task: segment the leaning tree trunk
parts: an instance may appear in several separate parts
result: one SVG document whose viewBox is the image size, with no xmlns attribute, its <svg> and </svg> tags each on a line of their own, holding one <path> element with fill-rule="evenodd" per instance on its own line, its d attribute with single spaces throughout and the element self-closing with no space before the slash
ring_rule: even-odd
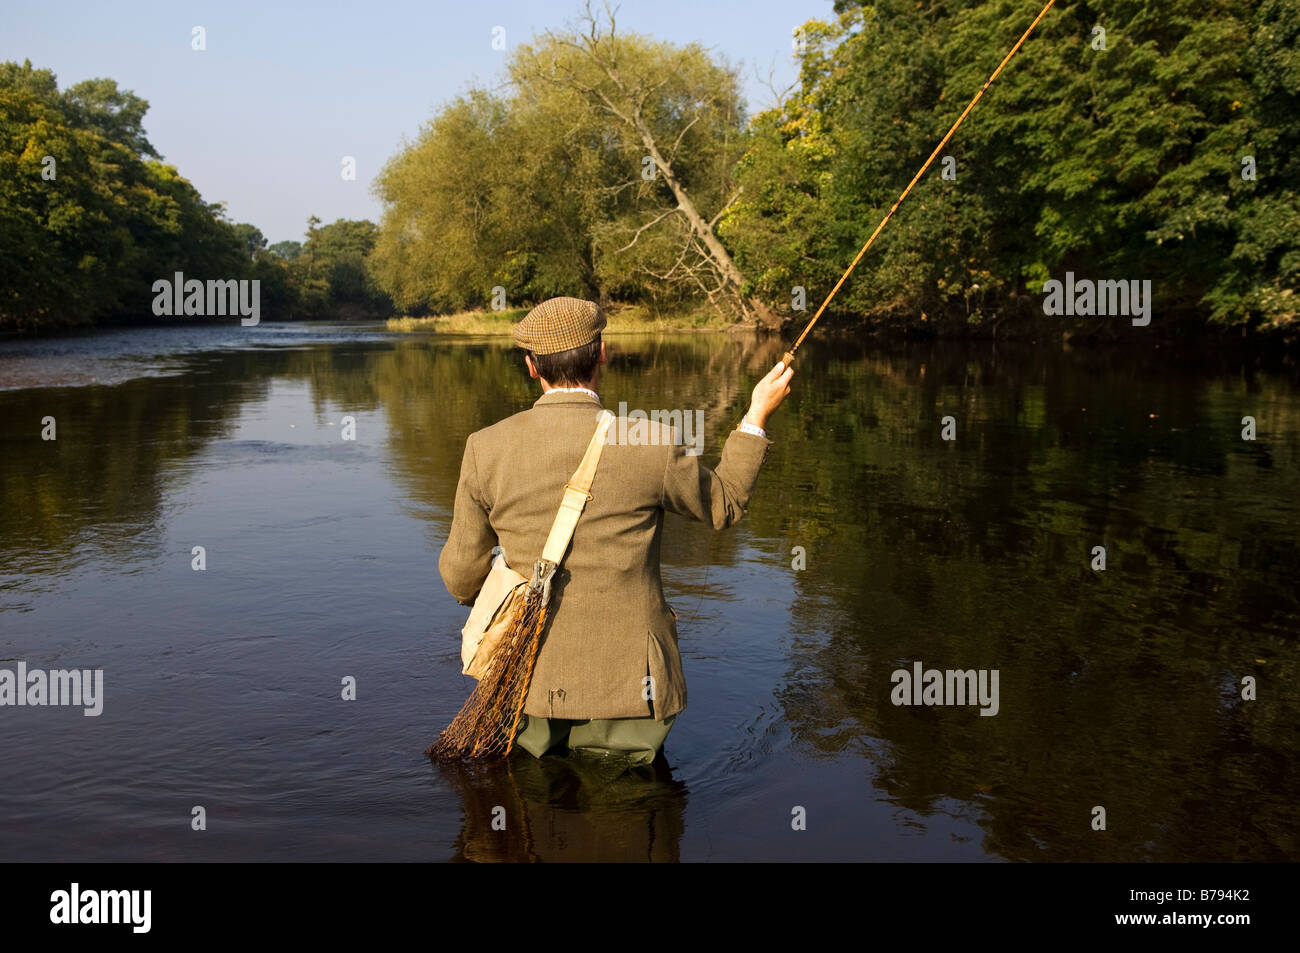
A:
<svg viewBox="0 0 1300 953">
<path fill-rule="evenodd" d="M 782 320 L 764 303 L 753 297 L 746 298 L 742 291 L 745 278 L 713 231 L 711 226 L 701 215 L 684 187 L 674 174 L 670 165 L 660 152 L 652 131 L 638 110 L 632 116 L 634 126 L 642 141 L 678 202 L 678 206 L 704 245 L 720 274 L 742 305 L 748 308 L 761 326 L 768 329 L 779 329 Z"/>
</svg>

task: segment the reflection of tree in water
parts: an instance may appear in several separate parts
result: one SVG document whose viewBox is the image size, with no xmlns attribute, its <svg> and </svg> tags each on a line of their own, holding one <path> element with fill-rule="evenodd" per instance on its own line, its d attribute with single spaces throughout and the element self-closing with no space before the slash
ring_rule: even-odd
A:
<svg viewBox="0 0 1300 953">
<path fill-rule="evenodd" d="M 0 539 L 36 541 L 37 554 L 10 553 L 10 572 L 49 571 L 53 563 L 68 560 L 81 544 L 89 544 L 121 559 L 137 559 L 155 543 L 167 480 L 186 478 L 185 463 L 228 434 L 245 406 L 266 399 L 276 378 L 308 382 L 313 400 L 322 413 L 327 399 L 355 413 L 376 406 L 370 369 L 377 351 L 354 345 L 347 349 L 325 346 L 291 350 L 267 349 L 199 353 L 175 359 L 186 364 L 183 375 L 134 378 L 113 386 L 53 387 L 16 390 L 0 394 L 0 407 L 13 428 L 0 457 Z M 39 438 L 45 416 L 55 417 L 58 439 L 48 442 Z"/>
<path fill-rule="evenodd" d="M 1295 633 L 1300 623 L 1300 541 L 1290 517 L 1300 496 L 1299 407 L 1289 384 L 1264 375 L 1145 368 L 1142 361 L 1021 351 L 1011 357 L 926 345 L 888 356 L 816 352 L 774 469 L 782 473 L 766 487 L 803 487 L 808 499 L 757 497 L 749 516 L 756 531 L 809 547 L 809 569 L 795 575 L 794 652 L 779 698 L 801 744 L 832 755 L 867 745 L 874 782 L 894 801 L 923 815 L 954 798 L 982 817 L 989 852 L 1018 859 L 1297 859 L 1300 855 L 1293 814 L 1300 792 Z M 889 673 L 914 661 L 936 668 L 999 668 L 1001 714 L 980 718 L 977 708 L 894 707 Z M 1268 408 L 1272 437 L 1252 445 L 1239 439 L 1241 408 Z M 1242 702 L 1240 678 L 1249 673 L 1270 685 L 1268 701 Z M 939 419 L 949 413 L 959 421 L 956 445 L 939 440 Z M 1092 572 L 1088 556 L 1094 543 L 1108 546 L 1108 571 Z M 1108 810 L 1107 832 L 1090 829 L 1092 806 Z"/>
<path fill-rule="evenodd" d="M 230 361 L 209 374 L 190 377 L 138 378 L 113 386 L 24 389 L 0 394 L 7 435 L 0 458 L 0 540 L 31 546 L 8 552 L 6 570 L 15 573 L 51 573 L 61 565 L 86 556 L 78 548 L 87 544 L 121 560 L 139 558 L 155 546 L 166 479 L 213 440 L 225 435 L 243 402 L 263 397 L 269 385 L 265 374 L 230 375 Z M 45 416 L 55 418 L 57 438 L 51 442 L 39 438 Z"/>
<path fill-rule="evenodd" d="M 616 759 L 598 759 L 573 754 L 536 759 L 526 753 L 516 753 L 505 763 L 434 763 L 435 770 L 457 793 L 463 805 L 463 825 L 453 860 L 480 862 L 521 861 L 677 862 L 687 794 L 685 783 L 674 779 L 663 757 L 648 766 L 630 767 Z M 504 808 L 505 830 L 494 829 L 492 820 L 502 814 L 497 808 Z"/>
</svg>

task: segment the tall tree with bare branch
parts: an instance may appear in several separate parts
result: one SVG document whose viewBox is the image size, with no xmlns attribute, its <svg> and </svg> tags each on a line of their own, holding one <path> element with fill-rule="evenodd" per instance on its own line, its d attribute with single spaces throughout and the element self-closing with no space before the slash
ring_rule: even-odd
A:
<svg viewBox="0 0 1300 953">
<path fill-rule="evenodd" d="M 678 46 L 617 31 L 615 11 L 606 6 L 602 18 L 588 4 L 576 30 L 546 33 L 518 51 L 510 66 L 511 82 L 522 91 L 548 85 L 576 94 L 575 101 L 600 118 L 611 134 L 611 144 L 625 158 L 626 178 L 608 189 L 617 201 L 631 206 L 627 214 L 613 215 L 597 237 L 598 251 L 612 276 L 624 275 L 629 284 L 652 282 L 667 286 L 686 286 L 701 293 L 721 309 L 739 311 L 767 327 L 777 327 L 780 319 L 763 303 L 749 294 L 747 281 L 714 230 L 740 193 L 730 174 L 743 146 L 744 112 L 736 71 L 718 62 L 698 45 Z"/>
</svg>

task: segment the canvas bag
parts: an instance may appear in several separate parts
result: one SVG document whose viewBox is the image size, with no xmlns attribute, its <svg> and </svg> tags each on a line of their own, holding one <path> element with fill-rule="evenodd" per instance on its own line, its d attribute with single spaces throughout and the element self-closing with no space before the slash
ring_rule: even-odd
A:
<svg viewBox="0 0 1300 953">
<path fill-rule="evenodd" d="M 498 554 L 476 599 L 462 633 L 462 672 L 478 679 L 486 672 L 488 664 L 517 614 L 530 580 L 509 567 L 503 554 Z M 562 560 L 586 503 L 591 497 L 589 493 L 609 427 L 615 418 L 612 412 L 604 409 L 599 416 L 595 432 L 579 466 L 565 487 L 564 495 L 544 548 L 542 559 L 558 565 Z"/>
</svg>

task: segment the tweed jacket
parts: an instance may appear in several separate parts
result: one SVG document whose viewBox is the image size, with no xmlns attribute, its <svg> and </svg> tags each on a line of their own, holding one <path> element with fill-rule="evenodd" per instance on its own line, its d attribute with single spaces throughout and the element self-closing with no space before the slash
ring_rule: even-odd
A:
<svg viewBox="0 0 1300 953">
<path fill-rule="evenodd" d="M 615 421 L 567 555 L 553 579 L 550 612 L 523 712 L 529 715 L 576 720 L 642 717 L 667 718 L 686 707 L 686 688 L 677 643 L 676 615 L 665 600 L 660 573 L 660 542 L 666 510 L 726 529 L 743 516 L 772 441 L 735 429 L 727 438 L 718 468 L 711 471 L 674 438 L 675 431 L 660 422 L 625 418 Z M 584 393 L 552 391 L 541 396 L 533 407 L 469 435 L 462 460 L 450 532 L 439 559 L 439 572 L 449 592 L 463 605 L 472 604 L 489 571 L 494 546 L 501 546 L 508 564 L 527 578 L 540 555 L 562 497 L 564 485 L 575 471 L 594 432 L 601 403 Z"/>
</svg>

